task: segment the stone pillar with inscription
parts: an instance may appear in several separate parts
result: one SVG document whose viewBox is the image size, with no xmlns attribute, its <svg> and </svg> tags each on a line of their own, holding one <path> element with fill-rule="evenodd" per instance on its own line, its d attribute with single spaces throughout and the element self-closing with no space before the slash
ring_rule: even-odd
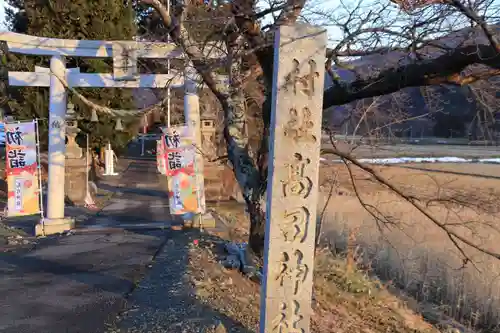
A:
<svg viewBox="0 0 500 333">
<path fill-rule="evenodd" d="M 310 322 L 315 243 L 316 212 L 318 197 L 318 180 L 320 151 L 325 57 L 327 37 L 325 29 L 303 24 L 297 24 L 292 26 L 281 26 L 275 36 L 273 103 L 271 122 L 266 232 L 264 264 L 264 275 L 261 299 L 261 316 L 260 333 L 310 332 Z"/>
<path fill-rule="evenodd" d="M 186 120 L 186 124 L 189 126 L 194 137 L 194 142 L 196 150 L 195 159 L 195 168 L 197 191 L 200 210 L 200 214 L 196 214 L 193 219 L 195 225 L 202 226 L 202 215 L 205 211 L 205 201 L 204 178 L 204 160 L 200 150 L 202 146 L 202 140 L 200 126 L 200 112 L 199 97 L 197 93 L 196 80 L 196 71 L 192 66 L 188 64 L 185 69 L 184 98 L 184 115 Z"/>
</svg>

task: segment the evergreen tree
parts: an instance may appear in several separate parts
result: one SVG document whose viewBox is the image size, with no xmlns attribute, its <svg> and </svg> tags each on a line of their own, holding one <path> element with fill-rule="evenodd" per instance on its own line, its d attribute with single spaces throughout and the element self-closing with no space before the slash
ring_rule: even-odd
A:
<svg viewBox="0 0 500 333">
<path fill-rule="evenodd" d="M 7 10 L 7 21 L 11 31 L 36 36 L 69 39 L 105 40 L 131 40 L 135 35 L 135 17 L 131 2 L 122 0 L 51 0 L 7 0 L 14 10 Z M 91 133 L 91 147 L 101 147 L 109 141 L 118 149 L 124 147 L 134 133 L 132 124 L 137 119 L 123 119 L 124 132 L 118 132 L 114 130 L 116 120 L 104 115 L 99 115 L 99 122 L 94 124 L 90 120 L 92 111 L 77 98 L 70 96 L 70 100 L 75 104 L 77 112 L 85 119 L 79 120 L 79 126 L 84 132 Z M 18 119 L 48 118 L 48 88 L 14 88 L 10 87 L 11 99 L 10 105 L 13 113 Z M 133 109 L 134 105 L 131 90 L 106 88 L 100 89 L 80 89 L 81 93 L 97 104 L 119 109 Z M 67 58 L 67 68 L 79 67 L 81 72 L 88 73 L 112 73 L 112 59 L 84 58 Z M 9 61 L 9 70 L 34 71 L 34 65 L 49 67 L 49 57 L 22 56 L 16 55 L 17 61 Z M 41 121 L 41 140 L 46 142 L 47 122 Z"/>
<path fill-rule="evenodd" d="M 6 114 L 10 113 L 8 103 L 8 78 L 7 61 L 7 57 L 8 53 L 6 44 L 0 41 L 0 116 L 3 118 Z"/>
</svg>

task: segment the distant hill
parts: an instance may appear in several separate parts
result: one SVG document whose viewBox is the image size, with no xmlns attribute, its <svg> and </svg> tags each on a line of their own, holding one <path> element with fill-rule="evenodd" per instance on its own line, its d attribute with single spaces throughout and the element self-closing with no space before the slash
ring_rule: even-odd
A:
<svg viewBox="0 0 500 333">
<path fill-rule="evenodd" d="M 392 130 L 413 128 L 413 134 L 422 135 L 445 136 L 449 135 L 464 136 L 468 134 L 469 126 L 478 110 L 482 107 L 467 86 L 462 87 L 449 85 L 441 86 L 426 87 L 422 89 L 418 87 L 406 88 L 397 93 L 381 97 L 377 111 L 381 116 L 379 117 L 390 119 L 390 115 L 402 111 L 406 112 L 409 119 L 429 113 L 431 115 L 417 120 L 393 125 Z M 349 62 L 348 66 L 356 68 L 356 73 L 362 77 L 371 73 L 393 67 L 400 67 L 411 63 L 414 56 L 408 53 L 397 51 L 393 51 L 385 53 L 361 57 Z M 337 106 L 326 110 L 324 115 L 330 126 L 342 133 L 351 131 L 359 120 L 359 116 L 354 118 L 349 126 L 342 122 L 356 109 L 359 114 L 369 105 L 373 99 L 369 99 L 360 103 L 356 102 L 341 106 Z M 460 44 L 465 45 L 476 43 L 488 43 L 482 32 L 474 28 L 466 28 L 448 35 L 435 41 L 433 45 L 450 47 L 454 47 Z M 336 73 L 344 83 L 356 80 L 354 72 L 343 68 L 333 67 Z M 420 50 L 423 58 L 433 58 L 439 56 L 444 50 L 434 46 L 427 46 Z M 325 77 L 325 90 L 334 84 L 328 73 Z M 500 26 L 496 25 L 491 27 L 500 33 Z M 497 103 L 492 103 L 490 107 L 496 108 Z M 402 103 L 401 96 L 405 97 Z M 492 112 L 491 108 L 486 112 Z M 426 96 L 422 93 L 424 89 Z"/>
</svg>

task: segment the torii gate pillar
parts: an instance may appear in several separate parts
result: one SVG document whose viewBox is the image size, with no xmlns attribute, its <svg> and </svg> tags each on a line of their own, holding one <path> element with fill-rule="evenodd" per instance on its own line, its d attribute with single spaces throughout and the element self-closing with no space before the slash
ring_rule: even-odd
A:
<svg viewBox="0 0 500 333">
<path fill-rule="evenodd" d="M 41 223 L 37 224 L 35 230 L 37 235 L 44 235 L 57 233 L 72 229 L 74 228 L 74 220 L 65 217 L 65 152 L 66 148 L 65 143 L 65 119 L 67 107 L 67 91 L 63 84 L 58 78 L 66 78 L 66 70 L 65 57 L 57 55 L 51 57 L 50 67 L 49 118 L 48 163 L 48 194 L 46 218 Z"/>
</svg>

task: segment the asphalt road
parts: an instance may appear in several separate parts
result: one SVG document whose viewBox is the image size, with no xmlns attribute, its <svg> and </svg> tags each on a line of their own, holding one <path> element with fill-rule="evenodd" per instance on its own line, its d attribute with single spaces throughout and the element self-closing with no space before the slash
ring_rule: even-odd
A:
<svg viewBox="0 0 500 333">
<path fill-rule="evenodd" d="M 140 230 L 149 228 L 168 227 L 173 223 L 180 224 L 181 220 L 172 218 L 169 211 L 166 179 L 159 174 L 156 167 L 156 161 L 148 160 L 134 160 L 128 166 L 124 173 L 115 179 L 105 183 L 101 183 L 99 187 L 105 190 L 115 192 L 113 199 L 96 217 L 83 227 L 90 229 L 108 228 L 112 227 L 117 228 L 123 228 L 129 230 Z"/>
<path fill-rule="evenodd" d="M 168 210 L 166 194 L 162 187 L 154 162 L 132 162 L 124 174 L 108 182 L 108 189 L 116 192 L 110 203 L 98 217 L 80 226 L 78 232 L 73 235 L 47 238 L 41 241 L 32 252 L 0 253 L 0 333 L 90 333 L 104 332 L 108 324 L 113 322 L 120 310 L 124 308 L 127 294 L 131 292 L 145 272 L 145 268 L 162 247 L 171 231 L 151 228 L 172 223 Z M 103 227 L 114 227 L 113 232 L 103 231 Z"/>
</svg>

